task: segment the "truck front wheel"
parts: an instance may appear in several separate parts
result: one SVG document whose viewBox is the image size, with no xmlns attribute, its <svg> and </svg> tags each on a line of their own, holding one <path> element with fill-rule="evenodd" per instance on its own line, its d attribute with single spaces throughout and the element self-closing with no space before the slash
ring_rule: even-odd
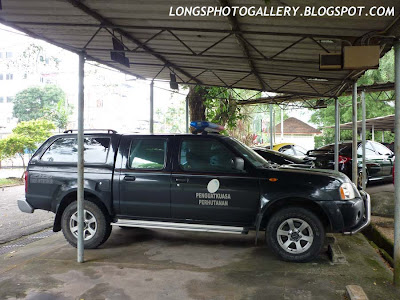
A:
<svg viewBox="0 0 400 300">
<path fill-rule="evenodd" d="M 107 240 L 111 233 L 111 226 L 102 210 L 94 203 L 89 201 L 84 201 L 84 226 L 83 230 L 84 234 L 84 249 L 90 249 L 97 248 Z M 76 201 L 68 205 L 63 212 L 61 220 L 61 225 L 64 236 L 71 245 L 77 247 L 78 228 L 77 205 Z"/>
<path fill-rule="evenodd" d="M 322 248 L 325 237 L 325 230 L 319 218 L 312 211 L 299 207 L 290 207 L 277 211 L 271 218 L 267 227 L 267 240 L 269 245 L 276 254 L 286 261 L 297 262 L 304 262 L 309 261 L 318 256 Z"/>
</svg>

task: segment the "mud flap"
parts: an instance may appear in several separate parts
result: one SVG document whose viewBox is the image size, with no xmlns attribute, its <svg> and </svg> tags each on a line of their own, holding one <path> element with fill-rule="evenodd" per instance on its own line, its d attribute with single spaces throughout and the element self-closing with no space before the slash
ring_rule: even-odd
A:
<svg viewBox="0 0 400 300">
<path fill-rule="evenodd" d="M 256 229 L 255 242 L 256 247 L 257 245 L 258 238 L 261 222 L 264 214 L 263 213 L 263 212 L 259 212 L 257 215 L 255 225 L 256 223 Z"/>
</svg>

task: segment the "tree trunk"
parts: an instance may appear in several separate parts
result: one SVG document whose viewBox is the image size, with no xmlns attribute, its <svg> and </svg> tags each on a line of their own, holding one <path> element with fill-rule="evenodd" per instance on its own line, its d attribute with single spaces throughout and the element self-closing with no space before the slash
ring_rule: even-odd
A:
<svg viewBox="0 0 400 300">
<path fill-rule="evenodd" d="M 25 172 L 26 166 L 25 165 L 24 154 L 21 155 L 19 152 L 19 154 L 22 160 L 23 164 L 23 172 L 21 178 L 22 179 L 23 179 Z"/>
<path fill-rule="evenodd" d="M 205 87 L 199 86 L 190 86 L 189 88 L 189 92 L 187 96 L 187 98 L 189 105 L 189 120 L 192 121 L 198 121 L 205 120 L 205 112 L 206 108 L 204 104 L 204 98 L 207 93 L 207 89 Z"/>
</svg>

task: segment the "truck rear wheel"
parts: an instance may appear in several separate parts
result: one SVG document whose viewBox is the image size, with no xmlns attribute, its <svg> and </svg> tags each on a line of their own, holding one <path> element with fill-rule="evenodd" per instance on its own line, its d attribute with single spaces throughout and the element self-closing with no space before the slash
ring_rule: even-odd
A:
<svg viewBox="0 0 400 300">
<path fill-rule="evenodd" d="M 272 250 L 285 261 L 298 262 L 307 262 L 317 257 L 321 250 L 325 239 L 325 230 L 319 218 L 312 211 L 299 207 L 290 207 L 277 211 L 271 218 L 267 227 L 267 241 Z"/>
<path fill-rule="evenodd" d="M 89 201 L 84 201 L 84 249 L 90 249 L 97 248 L 107 240 L 111 233 L 112 228 L 105 215 L 101 209 L 94 203 Z M 77 202 L 75 201 L 68 205 L 63 212 L 61 220 L 61 225 L 64 236 L 71 245 L 75 247 L 77 246 L 78 227 L 77 208 Z"/>
</svg>

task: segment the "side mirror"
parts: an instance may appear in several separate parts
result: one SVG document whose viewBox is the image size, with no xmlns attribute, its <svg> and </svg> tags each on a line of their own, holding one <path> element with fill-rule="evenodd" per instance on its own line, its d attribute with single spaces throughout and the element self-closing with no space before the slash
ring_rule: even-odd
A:
<svg viewBox="0 0 400 300">
<path fill-rule="evenodd" d="M 244 170 L 244 161 L 243 159 L 239 157 L 235 157 L 234 161 L 235 169 L 242 171 Z"/>
</svg>

